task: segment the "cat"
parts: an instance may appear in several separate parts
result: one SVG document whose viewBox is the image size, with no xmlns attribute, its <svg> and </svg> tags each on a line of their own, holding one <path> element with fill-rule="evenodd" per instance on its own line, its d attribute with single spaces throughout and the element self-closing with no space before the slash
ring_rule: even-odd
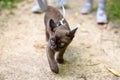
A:
<svg viewBox="0 0 120 80">
<path fill-rule="evenodd" d="M 68 23 L 63 17 L 61 13 L 55 8 L 51 6 L 47 6 L 46 10 L 45 11 L 44 21 L 46 34 L 46 39 L 48 43 L 47 46 L 47 56 L 48 60 L 51 70 L 55 73 L 59 73 L 59 69 L 57 63 L 57 62 L 61 64 L 64 62 L 63 56 L 66 49 L 73 39 L 76 31 L 79 28 L 76 28 L 72 30 L 71 31 Z M 55 53 L 58 52 L 56 59 L 55 61 Z"/>
</svg>

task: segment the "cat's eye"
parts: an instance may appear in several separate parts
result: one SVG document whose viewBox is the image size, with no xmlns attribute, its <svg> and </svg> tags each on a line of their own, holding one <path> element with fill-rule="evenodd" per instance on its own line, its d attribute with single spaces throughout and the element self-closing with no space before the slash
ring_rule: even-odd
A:
<svg viewBox="0 0 120 80">
<path fill-rule="evenodd" d="M 52 45 L 53 44 L 54 46 L 55 42 L 55 41 L 51 39 L 50 41 Z"/>
<path fill-rule="evenodd" d="M 64 46 L 66 44 L 62 42 L 61 41 L 60 46 Z"/>
</svg>

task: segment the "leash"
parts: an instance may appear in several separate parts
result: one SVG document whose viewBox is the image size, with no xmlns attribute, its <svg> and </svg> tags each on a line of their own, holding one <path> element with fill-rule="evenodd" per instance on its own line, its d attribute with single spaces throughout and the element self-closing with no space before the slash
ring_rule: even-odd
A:
<svg viewBox="0 0 120 80">
<path fill-rule="evenodd" d="M 62 0 L 61 1 L 62 5 L 63 16 L 65 19 L 65 8 Z"/>
<path fill-rule="evenodd" d="M 65 17 L 65 10 L 64 6 L 62 6 L 63 12 L 63 17 Z"/>
<path fill-rule="evenodd" d="M 59 24 L 62 25 L 66 25 L 64 23 L 65 17 L 66 11 L 65 13 L 65 8 L 63 2 L 63 0 L 60 0 L 60 2 L 62 5 L 61 4 L 62 8 L 62 12 L 63 18 L 61 19 Z"/>
</svg>

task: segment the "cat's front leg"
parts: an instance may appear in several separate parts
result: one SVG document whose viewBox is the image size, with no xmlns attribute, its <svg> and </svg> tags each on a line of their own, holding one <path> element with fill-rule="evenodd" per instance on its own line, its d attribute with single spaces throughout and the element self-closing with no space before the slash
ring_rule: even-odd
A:
<svg viewBox="0 0 120 80">
<path fill-rule="evenodd" d="M 65 62 L 64 61 L 63 56 L 66 49 L 66 48 L 62 50 L 58 53 L 57 57 L 56 61 L 57 59 L 57 62 L 61 64 Z"/>
<path fill-rule="evenodd" d="M 59 69 L 56 61 L 55 60 L 54 56 L 55 54 L 55 53 L 48 45 L 47 50 L 47 54 L 48 60 L 51 70 L 55 73 L 59 73 Z"/>
</svg>

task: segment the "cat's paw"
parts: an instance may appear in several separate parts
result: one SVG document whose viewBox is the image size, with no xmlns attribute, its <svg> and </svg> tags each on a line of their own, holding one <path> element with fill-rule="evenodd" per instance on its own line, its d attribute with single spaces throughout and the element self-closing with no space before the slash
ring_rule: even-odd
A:
<svg viewBox="0 0 120 80">
<path fill-rule="evenodd" d="M 50 67 L 51 71 L 55 73 L 59 73 L 59 69 L 57 63 L 56 62 L 52 62 L 51 64 L 50 62 Z"/>
<path fill-rule="evenodd" d="M 62 58 L 58 58 L 56 59 L 59 64 L 63 64 L 64 63 L 64 59 Z"/>
<path fill-rule="evenodd" d="M 54 67 L 51 67 L 52 72 L 56 73 L 57 75 L 59 72 L 59 68 L 56 66 L 52 66 Z"/>
</svg>

